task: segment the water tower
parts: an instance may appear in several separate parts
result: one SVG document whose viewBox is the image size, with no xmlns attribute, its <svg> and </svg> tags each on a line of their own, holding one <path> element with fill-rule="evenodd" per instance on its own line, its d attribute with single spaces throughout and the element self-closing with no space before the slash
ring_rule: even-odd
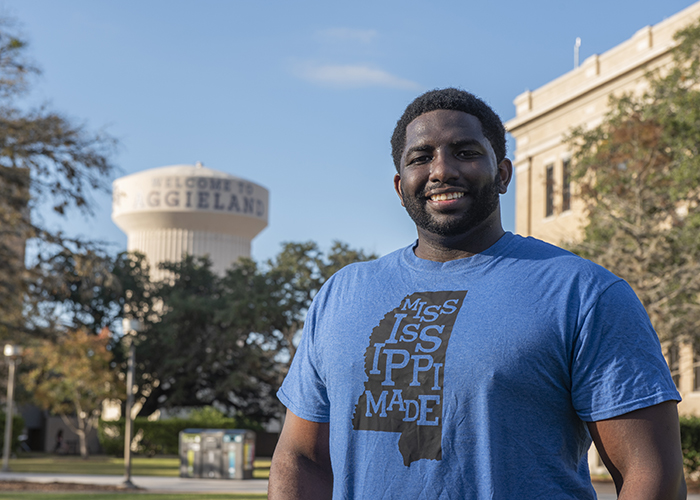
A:
<svg viewBox="0 0 700 500">
<path fill-rule="evenodd" d="M 268 190 L 262 186 L 226 173 L 207 168 L 198 163 L 194 165 L 175 165 L 147 170 L 116 179 L 113 183 L 113 200 L 112 219 L 128 236 L 127 250 L 140 252 L 146 255 L 151 267 L 151 279 L 156 280 L 164 278 L 167 274 L 157 269 L 157 264 L 166 261 L 180 261 L 185 253 L 197 256 L 209 255 L 214 273 L 222 274 L 240 257 L 249 257 L 251 252 L 251 240 L 268 225 Z"/>
</svg>

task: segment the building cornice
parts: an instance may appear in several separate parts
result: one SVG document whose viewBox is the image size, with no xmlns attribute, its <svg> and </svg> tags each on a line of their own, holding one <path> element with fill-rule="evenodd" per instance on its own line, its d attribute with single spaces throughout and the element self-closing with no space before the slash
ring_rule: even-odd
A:
<svg viewBox="0 0 700 500">
<path fill-rule="evenodd" d="M 593 55 L 586 59 L 581 66 L 569 72 L 533 91 L 527 91 L 515 97 L 516 116 L 505 124 L 507 130 L 517 136 L 518 130 L 535 120 L 562 107 L 583 96 L 603 86 L 659 59 L 668 54 L 676 44 L 673 35 L 677 30 L 689 24 L 688 19 L 697 19 L 700 15 L 700 1 L 678 13 L 653 26 L 648 26 L 636 32 L 631 38 L 600 55 Z M 624 63 L 617 65 L 613 64 L 616 58 L 622 59 Z M 611 65 L 609 69 L 600 70 Z"/>
</svg>

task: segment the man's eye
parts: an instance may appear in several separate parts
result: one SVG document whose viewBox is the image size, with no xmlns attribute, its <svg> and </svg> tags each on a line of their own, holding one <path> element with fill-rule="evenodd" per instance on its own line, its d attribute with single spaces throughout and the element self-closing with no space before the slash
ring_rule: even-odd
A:
<svg viewBox="0 0 700 500">
<path fill-rule="evenodd" d="M 429 162 L 431 157 L 428 155 L 423 155 L 412 158 L 409 162 L 409 164 L 420 164 L 424 163 Z"/>
<path fill-rule="evenodd" d="M 463 151 L 459 151 L 457 154 L 458 157 L 463 158 L 469 159 L 473 158 L 478 157 L 480 153 L 478 151 L 470 150 L 465 150 Z"/>
</svg>

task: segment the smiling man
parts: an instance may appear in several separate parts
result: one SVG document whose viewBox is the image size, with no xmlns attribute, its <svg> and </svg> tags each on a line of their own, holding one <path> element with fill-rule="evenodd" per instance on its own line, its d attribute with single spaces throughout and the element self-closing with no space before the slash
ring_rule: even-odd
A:
<svg viewBox="0 0 700 500">
<path fill-rule="evenodd" d="M 331 278 L 318 294 L 308 314 L 298 352 L 278 396 L 288 409 L 285 425 L 271 465 L 269 499 L 595 499 L 587 467 L 587 451 L 593 439 L 613 477 L 621 499 L 685 499 L 676 402 L 680 399 L 660 351 L 658 339 L 641 304 L 625 282 L 594 264 L 546 243 L 503 231 L 498 197 L 506 192 L 512 176 L 512 164 L 505 156 L 505 131 L 499 117 L 477 97 L 455 88 L 427 92 L 408 106 L 392 136 L 396 192 L 418 230 L 417 242 L 375 261 L 348 266 Z"/>
</svg>

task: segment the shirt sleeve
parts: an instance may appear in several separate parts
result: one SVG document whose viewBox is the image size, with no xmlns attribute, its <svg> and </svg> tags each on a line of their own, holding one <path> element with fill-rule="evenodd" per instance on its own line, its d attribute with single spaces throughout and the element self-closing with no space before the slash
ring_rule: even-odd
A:
<svg viewBox="0 0 700 500">
<path fill-rule="evenodd" d="M 582 325 L 574 344 L 572 363 L 572 402 L 579 416 L 583 421 L 596 421 L 610 418 L 670 400 L 680 401 L 681 397 L 675 387 L 667 364 L 662 354 L 658 338 L 642 305 L 629 285 L 621 280 L 607 288 L 584 316 Z"/>
<path fill-rule="evenodd" d="M 308 313 L 305 322 L 300 343 L 287 375 L 277 394 L 280 401 L 294 414 L 306 420 L 323 423 L 330 421 L 330 405 L 326 389 L 325 381 L 321 374 L 322 367 L 319 366 L 316 348 L 318 317 L 318 307 L 319 297 L 317 296 Z"/>
</svg>

